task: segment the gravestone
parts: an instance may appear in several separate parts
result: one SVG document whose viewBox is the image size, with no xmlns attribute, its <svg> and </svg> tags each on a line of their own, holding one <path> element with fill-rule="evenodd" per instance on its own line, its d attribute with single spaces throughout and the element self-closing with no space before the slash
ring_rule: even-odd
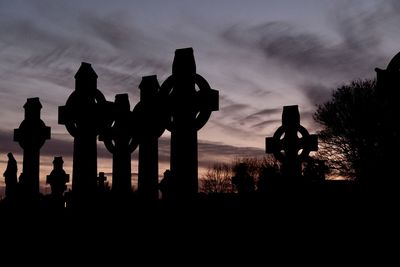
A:
<svg viewBox="0 0 400 267">
<path fill-rule="evenodd" d="M 276 159 L 282 163 L 282 175 L 288 180 L 296 181 L 300 177 L 302 172 L 301 165 L 304 160 L 306 160 L 310 152 L 318 150 L 318 142 L 317 135 L 310 135 L 308 131 L 300 124 L 300 116 L 297 104 L 292 106 L 284 106 L 282 116 L 282 125 L 276 131 L 272 137 L 266 137 L 266 153 L 273 153 Z"/>
<path fill-rule="evenodd" d="M 398 184 L 398 180 L 394 174 L 398 172 L 397 167 L 400 157 L 392 151 L 398 151 L 400 148 L 400 125 L 398 121 L 400 117 L 400 110 L 398 107 L 398 100 L 400 96 L 400 53 L 397 53 L 391 60 L 385 69 L 374 68 L 377 74 L 377 83 L 376 98 L 377 100 L 379 124 L 370 126 L 378 129 L 377 134 L 376 148 L 377 152 L 375 152 L 376 159 L 375 160 L 376 166 L 378 166 L 377 173 L 371 175 L 374 176 L 379 176 L 379 179 L 374 179 L 374 185 L 375 187 L 377 182 L 383 183 Z"/>
<path fill-rule="evenodd" d="M 5 181 L 6 186 L 5 193 L 7 198 L 14 198 L 17 194 L 17 185 L 18 187 L 17 174 L 18 168 L 17 163 L 12 153 L 10 152 L 6 155 L 8 156 L 8 160 L 6 169 L 3 174 Z"/>
<path fill-rule="evenodd" d="M 98 188 L 99 192 L 105 192 L 106 188 L 106 185 L 107 177 L 106 177 L 104 172 L 99 172 L 99 177 L 98 175 L 97 180 Z"/>
<path fill-rule="evenodd" d="M 176 180 L 176 186 L 171 193 L 183 198 L 192 198 L 198 191 L 198 162 L 197 131 L 201 129 L 207 122 L 212 112 L 218 110 L 219 106 L 219 100 L 218 91 L 210 88 L 209 84 L 203 77 L 196 73 L 196 66 L 192 48 L 176 49 L 172 69 L 172 75 L 167 78 L 161 86 L 160 93 L 168 103 L 169 119 L 167 124 L 167 128 L 171 133 L 171 154 L 170 158 L 171 172 Z"/>
<path fill-rule="evenodd" d="M 97 184 L 97 136 L 109 120 L 109 113 L 111 103 L 107 101 L 102 93 L 97 88 L 97 75 L 89 63 L 83 62 L 75 75 L 75 89 L 69 97 L 65 106 L 59 106 L 58 123 L 64 125 L 68 131 L 74 138 L 73 167 L 72 182 L 72 188 L 73 196 L 77 198 L 81 198 L 85 196 L 89 197 L 96 192 Z"/>
<path fill-rule="evenodd" d="M 40 111 L 42 107 L 39 98 L 35 98 L 28 98 L 24 106 L 25 112 L 25 117 L 18 129 L 14 129 L 14 141 L 18 142 L 23 150 L 23 168 L 19 183 L 19 186 L 23 195 L 27 197 L 39 195 L 39 180 L 40 158 L 40 150 L 46 140 L 50 139 L 51 132 L 50 127 L 47 127 L 40 117 Z"/>
<path fill-rule="evenodd" d="M 99 140 L 103 141 L 108 151 L 113 154 L 112 183 L 112 192 L 120 194 L 127 194 L 132 191 L 131 172 L 131 153 L 136 149 L 138 145 L 137 141 L 133 137 L 132 130 L 131 128 L 135 125 L 131 125 L 132 121 L 132 113 L 130 110 L 130 106 L 128 94 L 117 94 L 115 97 L 115 101 L 113 107 L 113 118 L 110 125 L 99 135 Z"/>
<path fill-rule="evenodd" d="M 400 93 L 398 89 L 400 86 L 400 52 L 394 56 L 384 70 L 379 68 L 374 68 L 377 74 L 377 78 L 378 94 L 382 95 L 381 98 L 386 98 L 387 96 L 387 101 L 396 103 L 400 96 Z"/>
<path fill-rule="evenodd" d="M 53 169 L 49 175 L 47 175 L 46 184 L 50 184 L 51 188 L 52 195 L 58 197 L 58 198 L 62 197 L 62 196 L 64 192 L 67 188 L 66 183 L 70 182 L 69 175 L 70 174 L 66 174 L 65 170 L 63 168 L 63 164 L 64 162 L 62 157 L 54 157 L 53 164 Z"/>
<path fill-rule="evenodd" d="M 160 87 L 156 75 L 141 77 L 143 78 L 139 86 L 140 92 L 140 101 L 135 107 L 133 112 L 135 114 L 137 130 L 134 132 L 138 135 L 139 147 L 138 178 L 138 192 L 141 198 L 147 200 L 158 200 L 158 138 L 162 135 L 165 130 L 166 124 L 168 117 L 168 112 L 165 107 L 166 103 L 162 101 L 159 95 L 159 91 Z"/>
</svg>

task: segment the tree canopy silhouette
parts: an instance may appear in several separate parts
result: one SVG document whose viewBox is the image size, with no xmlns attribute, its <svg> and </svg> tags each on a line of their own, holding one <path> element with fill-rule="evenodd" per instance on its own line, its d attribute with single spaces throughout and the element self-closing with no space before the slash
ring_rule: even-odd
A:
<svg viewBox="0 0 400 267">
<path fill-rule="evenodd" d="M 330 168 L 337 174 L 358 180 L 364 182 L 369 181 L 378 177 L 382 166 L 382 150 L 380 136 L 382 136 L 380 126 L 382 122 L 380 105 L 376 97 L 377 91 L 377 85 L 376 80 L 356 80 L 337 89 L 333 92 L 331 100 L 319 105 L 314 117 L 316 121 L 323 125 L 324 128 L 318 133 L 321 141 L 319 155 L 326 160 Z"/>
</svg>

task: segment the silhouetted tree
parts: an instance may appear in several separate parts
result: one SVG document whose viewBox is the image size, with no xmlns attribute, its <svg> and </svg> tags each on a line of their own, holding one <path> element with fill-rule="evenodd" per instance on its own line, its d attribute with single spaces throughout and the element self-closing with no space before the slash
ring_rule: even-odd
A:
<svg viewBox="0 0 400 267">
<path fill-rule="evenodd" d="M 236 165 L 235 165 L 233 169 L 234 175 L 232 178 L 232 183 L 235 187 L 238 193 L 241 194 L 245 194 L 250 193 L 255 191 L 255 181 L 254 176 L 250 175 L 249 169 L 249 165 L 243 162 L 240 163 Z"/>
<path fill-rule="evenodd" d="M 279 164 L 271 155 L 267 155 L 261 158 L 251 157 L 238 158 L 228 164 L 224 163 L 219 163 L 212 165 L 202 177 L 201 180 L 201 191 L 207 193 L 221 193 L 238 192 L 238 188 L 233 184 L 232 177 L 237 175 L 238 172 L 242 172 L 243 177 L 252 177 L 250 182 L 252 189 L 251 191 L 258 190 L 262 190 L 261 187 L 265 188 L 269 181 L 275 180 L 280 177 Z M 236 178 L 238 185 L 243 183 L 240 178 Z"/>
<path fill-rule="evenodd" d="M 269 182 L 279 179 L 280 175 L 279 168 L 279 163 L 272 155 L 267 155 L 261 158 L 253 157 L 237 158 L 232 164 L 232 169 L 235 174 L 244 166 L 246 166 L 247 177 L 253 177 L 252 185 L 256 190 L 261 191 L 265 191 L 268 186 Z"/>
<path fill-rule="evenodd" d="M 261 193 L 265 193 L 275 185 L 281 181 L 282 181 L 282 177 L 279 168 L 278 164 L 270 164 L 268 165 L 264 165 L 261 170 L 260 176 L 258 177 L 257 184 L 257 191 Z"/>
<path fill-rule="evenodd" d="M 371 177 L 377 176 L 382 165 L 381 158 L 383 152 L 380 147 L 381 125 L 380 112 L 380 106 L 376 98 L 377 88 L 375 80 L 358 80 L 352 82 L 337 89 L 333 92 L 331 100 L 319 106 L 313 118 L 325 127 L 319 133 L 319 137 L 321 141 L 318 156 L 325 160 L 328 166 L 334 173 L 365 182 L 371 180 Z"/>
<path fill-rule="evenodd" d="M 327 172 L 328 173 L 329 173 L 329 169 L 326 165 L 324 160 L 319 159 L 312 157 L 308 157 L 304 164 L 303 165 L 303 177 L 304 177 L 306 181 L 315 182 L 320 182 L 325 180 Z"/>
<path fill-rule="evenodd" d="M 223 163 L 215 163 L 212 167 L 208 169 L 206 173 L 203 176 L 200 181 L 200 191 L 207 193 L 229 193 L 233 191 L 233 187 L 231 182 L 232 172 L 232 168 L 229 164 Z"/>
<path fill-rule="evenodd" d="M 254 177 L 255 184 L 257 185 L 257 190 L 259 182 L 263 183 L 265 181 L 259 181 L 265 179 L 273 179 L 277 177 L 276 174 L 280 173 L 279 169 L 280 163 L 271 155 L 267 155 L 261 158 L 257 157 L 248 157 L 240 158 L 236 159 L 233 163 L 233 171 L 237 170 L 238 166 L 241 164 L 246 164 L 247 168 L 248 175 Z M 264 170 L 268 169 L 272 170 L 269 173 Z"/>
</svg>

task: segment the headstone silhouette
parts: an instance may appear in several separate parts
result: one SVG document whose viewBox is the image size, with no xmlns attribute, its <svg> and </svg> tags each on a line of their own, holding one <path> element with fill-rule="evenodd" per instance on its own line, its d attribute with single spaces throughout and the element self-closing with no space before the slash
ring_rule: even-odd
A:
<svg viewBox="0 0 400 267">
<path fill-rule="evenodd" d="M 173 188 L 175 183 L 174 181 L 174 177 L 171 171 L 170 170 L 166 170 L 163 175 L 163 177 L 159 184 L 159 188 L 162 196 L 162 199 L 166 201 L 170 201 L 177 196 L 173 194 Z"/>
<path fill-rule="evenodd" d="M 142 77 L 142 80 L 139 86 L 140 90 L 140 102 L 135 106 L 134 110 L 136 121 L 137 131 L 139 143 L 138 183 L 138 193 L 142 199 L 151 200 L 158 200 L 158 139 L 164 132 L 166 125 L 166 121 L 168 117 L 168 113 L 165 109 L 165 102 L 162 102 L 158 94 L 160 87 L 156 75 Z"/>
<path fill-rule="evenodd" d="M 128 94 L 117 94 L 115 97 L 115 101 L 113 107 L 112 125 L 106 128 L 103 133 L 99 136 L 99 140 L 103 141 L 108 151 L 113 154 L 112 185 L 112 190 L 114 193 L 125 194 L 132 192 L 131 173 L 131 153 L 137 148 L 138 144 L 136 140 L 133 137 L 131 128 L 134 127 L 131 125 L 132 119 L 132 113 L 130 110 L 130 106 Z"/>
<path fill-rule="evenodd" d="M 59 106 L 58 123 L 66 126 L 67 131 L 74 137 L 73 165 L 72 184 L 72 191 L 75 198 L 89 197 L 96 192 L 97 184 L 97 136 L 105 125 L 107 121 L 111 103 L 107 101 L 102 93 L 97 88 L 97 75 L 89 63 L 83 62 L 75 75 L 75 89 L 69 97 L 65 106 Z"/>
<path fill-rule="evenodd" d="M 3 175 L 5 179 L 6 189 L 5 188 L 5 193 L 7 198 L 12 198 L 16 196 L 17 192 L 18 181 L 17 180 L 17 172 L 18 170 L 17 163 L 12 153 L 11 152 L 7 154 L 8 158 L 8 161 L 6 169 Z"/>
<path fill-rule="evenodd" d="M 282 125 L 276 131 L 272 137 L 266 137 L 266 153 L 273 153 L 276 159 L 282 163 L 282 173 L 285 178 L 286 179 L 294 181 L 301 176 L 302 171 L 301 168 L 301 164 L 308 156 L 311 151 L 318 151 L 318 140 L 316 135 L 310 135 L 308 131 L 300 124 L 300 116 L 297 104 L 292 106 L 284 106 L 282 116 Z M 302 137 L 298 137 L 299 133 Z"/>
<path fill-rule="evenodd" d="M 106 177 L 104 172 L 99 172 L 99 176 L 97 178 L 97 183 L 99 192 L 104 192 L 106 189 L 106 185 L 107 177 Z"/>
<path fill-rule="evenodd" d="M 35 196 L 39 194 L 39 179 L 40 157 L 40 149 L 44 144 L 47 139 L 50 139 L 50 127 L 47 127 L 40 117 L 40 111 L 42 107 L 38 97 L 34 98 L 28 98 L 24 106 L 25 112 L 25 118 L 20 125 L 19 128 L 14 130 L 14 141 L 18 142 L 24 151 L 23 152 L 23 168 L 20 181 L 19 181 L 21 192 L 26 196 Z"/>
<path fill-rule="evenodd" d="M 389 63 L 385 70 L 378 68 L 374 68 L 377 73 L 377 84 L 379 89 L 378 93 L 382 95 L 389 96 L 388 100 L 392 100 L 394 102 L 398 101 L 399 96 L 400 98 L 400 93 L 397 89 L 400 85 L 400 52 L 394 56 Z"/>
<path fill-rule="evenodd" d="M 400 125 L 398 121 L 400 117 L 400 111 L 398 107 L 398 101 L 400 97 L 400 93 L 399 89 L 400 85 L 400 53 L 397 53 L 391 60 L 385 70 L 377 68 L 375 70 L 377 73 L 377 102 L 379 106 L 379 125 L 375 126 L 379 128 L 378 137 L 379 155 L 376 155 L 378 160 L 377 166 L 381 166 L 375 176 L 379 176 L 380 179 L 374 179 L 375 183 L 379 181 L 393 183 L 397 183 L 396 179 L 390 179 L 393 175 L 393 174 L 398 172 L 397 167 L 400 157 L 392 151 L 398 151 L 400 148 Z"/>
<path fill-rule="evenodd" d="M 70 174 L 66 174 L 65 170 L 63 168 L 63 164 L 64 162 L 62 157 L 54 157 L 53 164 L 53 169 L 49 175 L 47 175 L 46 184 L 50 184 L 51 188 L 51 194 L 56 197 L 61 198 L 64 192 L 67 188 L 66 183 L 70 182 L 69 175 Z"/>
<path fill-rule="evenodd" d="M 172 75 L 167 78 L 161 86 L 160 93 L 168 99 L 170 115 L 169 124 L 167 128 L 171 133 L 171 156 L 170 158 L 171 170 L 176 180 L 176 188 L 172 191 L 180 197 L 193 197 L 198 191 L 198 162 L 197 139 L 197 131 L 203 127 L 208 120 L 212 112 L 218 110 L 219 106 L 219 100 L 218 91 L 210 88 L 209 84 L 203 77 L 196 73 L 196 66 L 192 48 L 185 48 L 175 50 L 175 56 L 172 68 Z M 197 85 L 199 90 L 195 90 Z"/>
</svg>

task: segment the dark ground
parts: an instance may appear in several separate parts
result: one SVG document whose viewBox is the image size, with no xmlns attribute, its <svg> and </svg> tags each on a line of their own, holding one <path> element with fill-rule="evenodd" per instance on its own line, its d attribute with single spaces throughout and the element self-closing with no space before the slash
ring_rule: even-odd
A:
<svg viewBox="0 0 400 267">
<path fill-rule="evenodd" d="M 123 257 L 141 257 L 146 255 L 147 261 L 160 260 L 188 263 L 183 257 L 189 257 L 193 260 L 211 258 L 231 260 L 246 258 L 247 263 L 258 258 L 265 259 L 278 257 L 282 263 L 300 262 L 301 258 L 317 260 L 316 255 L 320 256 L 323 262 L 330 261 L 334 262 L 337 257 L 357 256 L 364 259 L 383 252 L 388 254 L 380 260 L 387 260 L 398 242 L 399 221 L 398 217 L 399 207 L 398 196 L 394 190 L 374 188 L 364 189 L 357 185 L 346 183 L 323 184 L 309 187 L 283 187 L 267 194 L 252 194 L 241 196 L 230 194 L 198 195 L 197 199 L 180 203 L 169 203 L 160 201 L 155 203 L 141 203 L 134 194 L 129 199 L 108 201 L 94 208 L 65 209 L 61 211 L 55 211 L 43 206 L 33 209 L 7 209 L 3 202 L 0 213 L 2 234 L 2 243 L 16 251 L 27 249 L 55 255 L 70 254 L 87 258 L 110 260 L 109 256 L 117 254 Z"/>
</svg>

